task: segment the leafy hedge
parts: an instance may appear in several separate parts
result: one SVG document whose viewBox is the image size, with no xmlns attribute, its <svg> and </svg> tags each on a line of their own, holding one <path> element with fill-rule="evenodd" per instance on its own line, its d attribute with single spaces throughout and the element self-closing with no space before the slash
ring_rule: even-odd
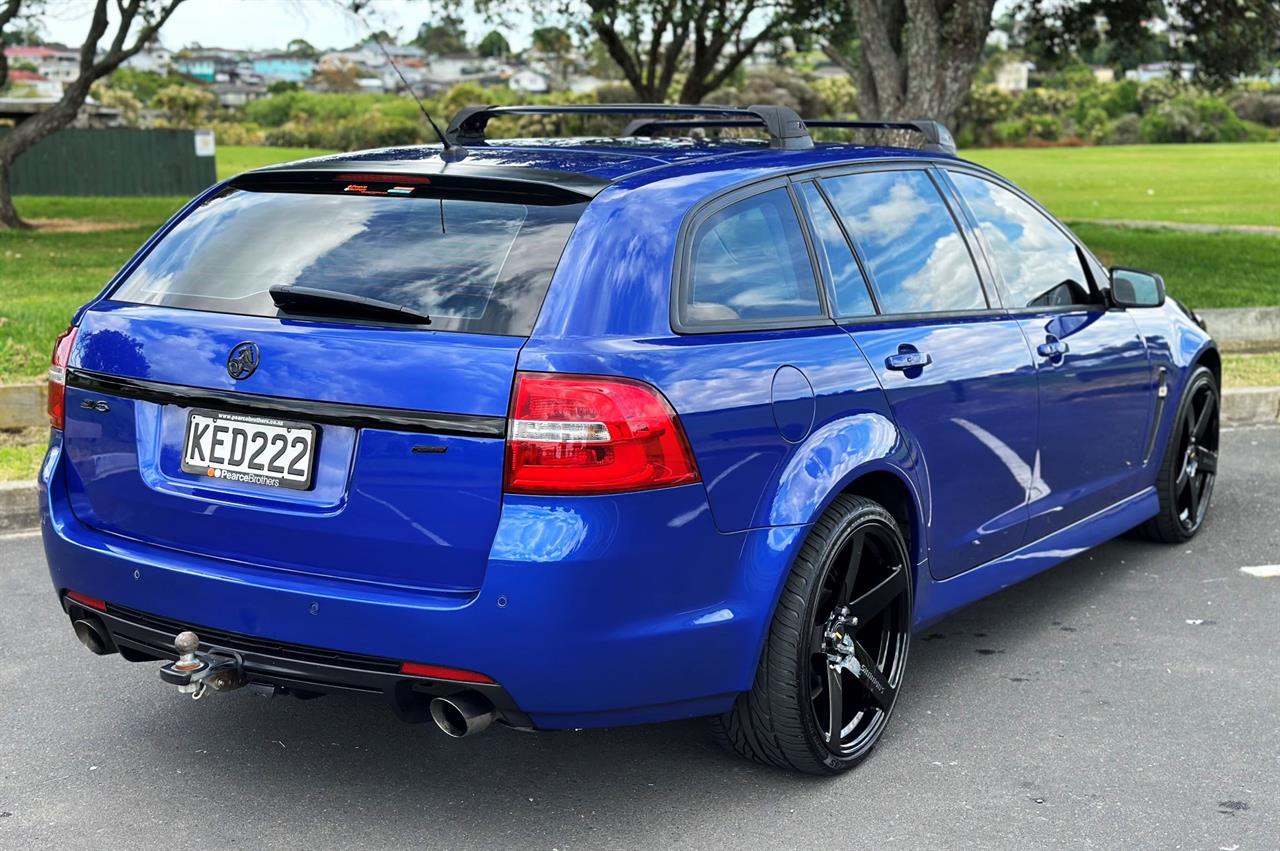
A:
<svg viewBox="0 0 1280 851">
<path fill-rule="evenodd" d="M 1033 88 L 1015 95 L 988 84 L 975 86 L 958 119 L 956 137 L 964 147 L 1004 145 L 1263 141 L 1278 136 L 1272 128 L 1280 126 L 1280 92 L 1244 91 L 1231 96 L 1231 100 L 1186 85 L 1160 80 L 1143 84 L 1130 80 L 1113 83 L 1090 83 L 1073 88 Z"/>
</svg>

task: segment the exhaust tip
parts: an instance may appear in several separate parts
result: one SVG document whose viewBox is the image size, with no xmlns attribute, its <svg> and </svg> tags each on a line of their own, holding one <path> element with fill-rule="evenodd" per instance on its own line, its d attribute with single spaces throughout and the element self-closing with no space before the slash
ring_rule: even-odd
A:
<svg viewBox="0 0 1280 851">
<path fill-rule="evenodd" d="M 454 738 L 463 738 L 483 731 L 491 724 L 496 715 L 492 703 L 482 695 L 473 691 L 466 691 L 433 699 L 430 704 L 430 712 L 433 720 L 441 731 Z"/>
<path fill-rule="evenodd" d="M 73 622 L 73 628 L 77 638 L 86 648 L 96 655 L 108 655 L 114 652 L 114 648 L 103 627 L 95 621 L 88 619 L 78 619 Z"/>
</svg>

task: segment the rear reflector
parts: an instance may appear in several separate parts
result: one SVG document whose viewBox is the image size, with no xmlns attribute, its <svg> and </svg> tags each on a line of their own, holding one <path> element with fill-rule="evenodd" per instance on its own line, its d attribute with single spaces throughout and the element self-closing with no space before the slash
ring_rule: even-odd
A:
<svg viewBox="0 0 1280 851">
<path fill-rule="evenodd" d="M 48 371 L 48 387 L 47 410 L 51 426 L 58 429 L 63 429 L 65 425 L 65 386 L 66 370 L 78 329 L 71 325 L 58 337 L 54 347 L 51 365 Z"/>
<path fill-rule="evenodd" d="M 611 377 L 522 372 L 517 374 L 508 435 L 506 489 L 510 493 L 537 494 L 596 494 L 635 491 L 699 482 L 698 469 L 682 427 L 673 409 L 657 389 L 641 381 Z"/>
<path fill-rule="evenodd" d="M 85 595 L 78 592 L 69 590 L 66 593 L 67 598 L 81 605 L 97 610 L 102 611 L 106 611 L 106 604 L 103 600 Z"/>
<path fill-rule="evenodd" d="M 494 680 L 482 674 L 466 670 L 436 665 L 411 662 L 403 662 L 399 672 L 404 675 L 482 684 L 493 684 Z"/>
</svg>

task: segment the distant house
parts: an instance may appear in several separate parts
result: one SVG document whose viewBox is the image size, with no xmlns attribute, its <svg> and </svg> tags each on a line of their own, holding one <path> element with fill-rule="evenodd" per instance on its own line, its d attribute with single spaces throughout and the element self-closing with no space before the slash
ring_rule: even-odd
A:
<svg viewBox="0 0 1280 851">
<path fill-rule="evenodd" d="M 27 63 L 34 65 L 41 76 L 50 81 L 63 85 L 74 81 L 79 75 L 79 54 L 77 50 L 55 45 L 42 45 L 38 46 L 14 46 L 5 48 L 4 53 L 11 67 L 18 64 Z"/>
<path fill-rule="evenodd" d="M 157 43 L 153 43 L 146 46 L 143 50 L 121 63 L 126 67 L 140 71 L 160 74 L 164 74 L 171 68 L 173 61 L 173 53 Z"/>
<path fill-rule="evenodd" d="M 274 81 L 303 82 L 311 77 L 317 65 L 317 60 L 288 54 L 266 54 L 253 57 L 251 61 L 253 71 L 265 80 Z"/>
<path fill-rule="evenodd" d="M 550 91 L 549 82 L 545 76 L 527 68 L 522 68 L 511 75 L 508 80 L 509 87 L 513 89 L 531 93 L 546 93 Z"/>
<path fill-rule="evenodd" d="M 1096 82 L 1103 84 L 1111 83 L 1115 82 L 1115 73 L 1112 68 L 1104 66 L 1093 66 L 1091 69 Z"/>
<path fill-rule="evenodd" d="M 996 87 L 1006 92 L 1015 93 L 1027 91 L 1029 83 L 1029 73 L 1034 67 L 1033 63 L 1022 61 L 1005 63 L 996 71 L 995 78 Z"/>
<path fill-rule="evenodd" d="M 62 84 L 49 80 L 39 73 L 20 69 L 11 69 L 8 74 L 9 96 L 23 96 L 39 98 L 60 98 L 62 94 Z"/>
<path fill-rule="evenodd" d="M 242 82 L 217 82 L 209 85 L 209 90 L 216 95 L 220 106 L 230 108 L 242 107 L 251 101 L 267 95 L 267 89 L 265 85 Z"/>
<path fill-rule="evenodd" d="M 1193 78 L 1196 68 L 1195 63 L 1159 62 L 1139 65 L 1136 69 L 1131 69 L 1125 72 L 1125 78 L 1143 83 L 1159 79 L 1169 79 L 1175 76 L 1188 83 Z"/>
<path fill-rule="evenodd" d="M 230 82 L 236 74 L 237 66 L 242 59 L 237 52 L 212 48 L 185 51 L 181 51 L 174 57 L 173 64 L 174 69 L 185 75 L 204 82 Z"/>
</svg>

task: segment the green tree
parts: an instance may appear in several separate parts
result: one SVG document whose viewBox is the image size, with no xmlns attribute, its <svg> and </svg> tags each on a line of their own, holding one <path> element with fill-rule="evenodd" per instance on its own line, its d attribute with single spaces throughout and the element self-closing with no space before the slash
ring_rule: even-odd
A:
<svg viewBox="0 0 1280 851">
<path fill-rule="evenodd" d="M 436 23 L 424 22 L 420 27 L 416 36 L 411 43 L 431 54 L 442 55 L 467 53 L 467 46 L 465 32 L 462 19 L 454 14 L 446 14 Z"/>
<path fill-rule="evenodd" d="M 320 57 L 320 51 L 307 40 L 300 38 L 295 38 L 288 42 L 285 49 L 286 53 L 303 58 L 314 59 Z"/>
<path fill-rule="evenodd" d="M 152 101 L 152 106 L 164 112 L 166 124 L 171 127 L 192 128 L 204 123 L 217 103 L 217 99 L 213 93 L 192 85 L 169 85 L 157 92 Z"/>
<path fill-rule="evenodd" d="M 511 47 L 506 38 L 498 31 L 492 30 L 483 37 L 477 46 L 477 52 L 480 56 L 490 58 L 504 58 L 511 55 Z"/>
</svg>

